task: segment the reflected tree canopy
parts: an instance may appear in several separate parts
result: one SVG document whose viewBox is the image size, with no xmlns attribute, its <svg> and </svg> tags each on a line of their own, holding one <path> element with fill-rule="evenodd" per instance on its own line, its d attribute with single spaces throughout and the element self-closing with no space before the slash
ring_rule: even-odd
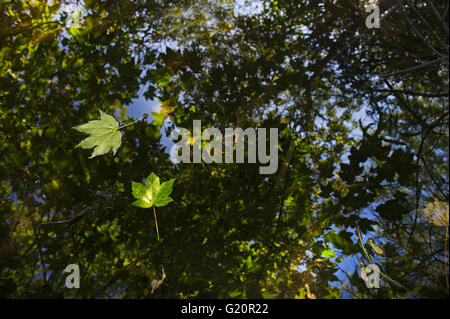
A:
<svg viewBox="0 0 450 319">
<path fill-rule="evenodd" d="M 120 1 L 0 0 L 0 296 L 8 298 L 335 298 L 448 298 L 448 126 L 448 1 L 380 1 L 381 13 L 380 28 L 367 28 L 365 4 L 360 0 L 317 1 L 160 1 L 124 0 Z M 278 128 L 278 168 L 275 174 L 260 175 L 258 163 L 172 163 L 167 136 L 177 127 L 192 130 L 194 120 L 200 120 L 204 128 Z M 88 136 L 72 128 L 99 119 L 99 111 L 115 116 L 121 126 L 139 119 L 127 116 L 127 109 L 139 96 L 159 103 L 160 112 L 122 128 L 120 150 L 90 158 L 92 150 L 74 147 Z M 153 172 L 162 182 L 174 179 L 171 203 L 156 208 L 160 239 L 156 235 L 153 211 L 133 205 L 132 182 L 142 183 Z M 364 267 L 374 262 L 386 276 L 380 289 L 369 289 L 361 277 Z M 80 266 L 80 289 L 66 288 L 64 268 L 71 263 Z"/>
</svg>

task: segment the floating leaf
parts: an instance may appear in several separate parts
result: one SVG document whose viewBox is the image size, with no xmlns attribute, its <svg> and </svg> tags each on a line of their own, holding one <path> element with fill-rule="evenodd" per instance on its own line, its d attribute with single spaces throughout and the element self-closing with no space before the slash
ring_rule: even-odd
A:
<svg viewBox="0 0 450 319">
<path fill-rule="evenodd" d="M 137 200 L 132 204 L 138 207 L 145 208 L 149 208 L 153 206 L 153 210 L 155 221 L 155 226 L 157 235 L 159 241 L 159 233 L 155 207 L 159 207 L 164 206 L 173 201 L 173 200 L 169 195 L 171 194 L 173 185 L 174 179 L 168 181 L 161 184 L 159 178 L 152 172 L 145 181 L 145 184 L 138 183 L 136 182 L 132 182 L 132 194 Z"/>
<path fill-rule="evenodd" d="M 153 206 L 159 207 L 164 206 L 173 201 L 173 200 L 169 195 L 171 194 L 173 185 L 174 179 L 167 181 L 160 185 L 160 181 L 158 177 L 152 172 L 145 181 L 145 184 L 138 183 L 136 182 L 132 182 L 132 194 L 137 200 L 132 204 L 142 208 L 149 208 Z"/>
<path fill-rule="evenodd" d="M 378 254 L 383 254 L 384 252 L 382 248 L 376 244 L 373 240 L 369 238 L 368 240 L 373 250 Z"/>
<path fill-rule="evenodd" d="M 152 288 L 151 294 L 153 294 L 156 289 L 161 285 L 166 277 L 166 276 L 163 266 L 162 269 L 162 276 L 160 280 L 153 280 L 151 284 Z"/>
<path fill-rule="evenodd" d="M 73 128 L 79 131 L 91 135 L 79 143 L 76 147 L 81 147 L 86 149 L 95 148 L 92 154 L 89 158 L 104 154 L 112 150 L 114 155 L 115 155 L 122 142 L 122 134 L 119 130 L 119 122 L 112 116 L 105 113 L 100 110 L 100 120 L 94 120 L 84 124 L 74 127 Z"/>
</svg>

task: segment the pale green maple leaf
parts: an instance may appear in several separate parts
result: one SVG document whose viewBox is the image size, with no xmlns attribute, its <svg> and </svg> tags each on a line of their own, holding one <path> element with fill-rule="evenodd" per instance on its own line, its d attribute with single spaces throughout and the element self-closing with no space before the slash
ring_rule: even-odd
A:
<svg viewBox="0 0 450 319">
<path fill-rule="evenodd" d="M 79 143 L 76 147 L 81 147 L 86 149 L 95 148 L 92 154 L 89 158 L 104 154 L 112 150 L 114 156 L 122 143 L 122 134 L 119 130 L 119 122 L 112 116 L 105 113 L 100 110 L 100 120 L 94 120 L 84 124 L 72 128 L 84 133 L 91 135 Z"/>
<path fill-rule="evenodd" d="M 132 204 L 142 208 L 149 208 L 153 206 L 159 207 L 164 206 L 168 204 L 174 200 L 169 196 L 172 191 L 173 184 L 175 180 L 171 179 L 161 184 L 159 178 L 152 172 L 145 181 L 145 184 L 138 183 L 136 182 L 132 182 L 132 194 L 137 200 Z"/>
</svg>

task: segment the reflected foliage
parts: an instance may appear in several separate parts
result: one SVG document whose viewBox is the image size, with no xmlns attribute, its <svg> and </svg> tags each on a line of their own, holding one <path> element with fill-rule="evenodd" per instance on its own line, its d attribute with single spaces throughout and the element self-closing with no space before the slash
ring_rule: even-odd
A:
<svg viewBox="0 0 450 319">
<path fill-rule="evenodd" d="M 433 202 L 448 203 L 448 1 L 382 1 L 381 29 L 367 29 L 364 22 L 367 14 L 361 1 L 261 1 L 261 11 L 249 12 L 232 1 L 44 1 L 0 0 L 0 296 L 31 298 L 395 298 L 413 297 L 448 298 L 448 204 L 446 208 L 447 224 L 435 225 L 421 212 Z M 162 138 L 178 126 L 192 131 L 192 120 L 201 120 L 203 127 L 278 128 L 279 136 L 279 170 L 273 175 L 259 175 L 259 164 L 172 164 Z M 153 113 L 154 121 L 139 121 L 122 129 L 121 145 L 115 156 L 117 142 L 101 154 L 75 147 L 86 135 L 71 128 L 98 119 L 99 111 L 114 115 L 122 124 L 134 121 L 126 116 L 127 105 L 142 94 L 147 100 L 160 99 L 161 113 Z M 151 172 L 170 184 L 172 203 L 157 208 L 160 240 L 155 239 L 153 211 L 132 206 L 137 189 L 132 189 L 132 181 L 142 182 Z M 379 289 L 368 289 L 360 276 L 360 262 L 368 266 L 356 232 L 358 226 L 363 235 L 365 248 L 389 277 L 402 284 L 404 288 L 388 283 Z M 81 276 L 79 289 L 66 289 L 64 269 L 69 264 L 78 264 Z M 377 254 L 368 238 L 372 237 L 384 254 Z"/>
</svg>

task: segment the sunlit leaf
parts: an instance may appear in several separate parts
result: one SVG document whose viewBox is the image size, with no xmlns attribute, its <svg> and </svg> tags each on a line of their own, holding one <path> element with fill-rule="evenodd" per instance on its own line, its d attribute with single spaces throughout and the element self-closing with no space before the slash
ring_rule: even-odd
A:
<svg viewBox="0 0 450 319">
<path fill-rule="evenodd" d="M 333 250 L 329 249 L 327 250 L 322 251 L 322 255 L 325 257 L 329 258 L 333 258 L 335 256 L 335 252 Z"/>
<path fill-rule="evenodd" d="M 84 124 L 74 127 L 75 130 L 91 135 L 79 143 L 76 147 L 81 147 L 86 149 L 95 148 L 92 154 L 89 158 L 92 158 L 96 156 L 105 154 L 111 150 L 112 150 L 114 156 L 121 145 L 122 139 L 122 134 L 119 130 L 119 122 L 114 119 L 114 117 L 105 113 L 100 110 L 100 120 L 94 120 Z"/>
<path fill-rule="evenodd" d="M 132 182 L 132 193 L 136 200 L 133 205 L 143 208 L 149 208 L 153 206 L 159 207 L 164 206 L 173 201 L 173 200 L 169 195 L 171 194 L 174 181 L 174 178 L 161 184 L 159 178 L 152 172 L 145 181 L 145 184 L 138 183 L 136 182 Z"/>
</svg>

